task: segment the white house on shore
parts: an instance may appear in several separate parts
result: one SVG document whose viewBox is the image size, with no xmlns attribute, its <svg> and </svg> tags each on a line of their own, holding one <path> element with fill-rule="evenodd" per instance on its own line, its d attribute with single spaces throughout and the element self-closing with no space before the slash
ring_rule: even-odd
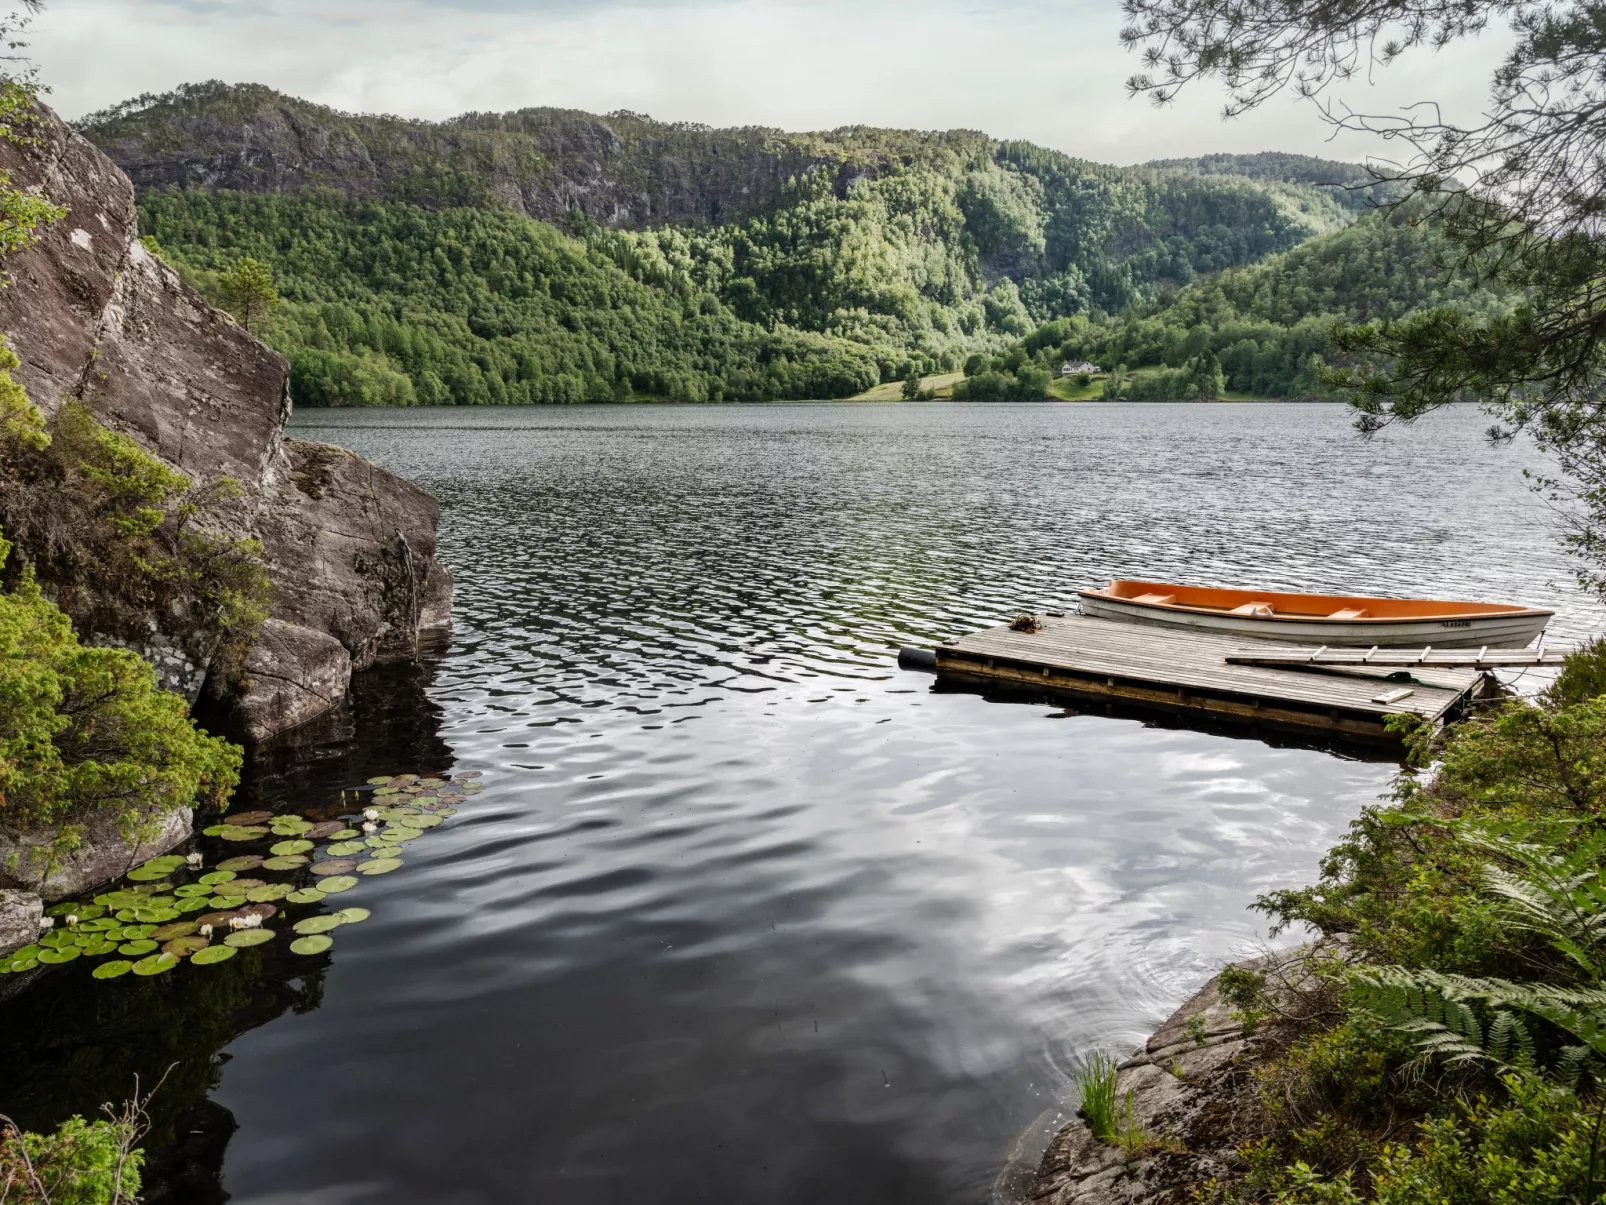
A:
<svg viewBox="0 0 1606 1205">
<path fill-rule="evenodd" d="M 1101 371 L 1098 366 L 1085 360 L 1078 361 L 1066 361 L 1060 366 L 1058 374 L 1061 378 L 1069 377 L 1085 373 L 1090 374 Z"/>
</svg>

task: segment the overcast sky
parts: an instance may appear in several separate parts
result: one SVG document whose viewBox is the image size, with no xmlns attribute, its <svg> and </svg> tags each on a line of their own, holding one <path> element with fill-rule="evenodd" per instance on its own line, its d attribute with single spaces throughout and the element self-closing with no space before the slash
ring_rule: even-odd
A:
<svg viewBox="0 0 1606 1205">
<path fill-rule="evenodd" d="M 1375 147 L 1355 137 L 1331 144 L 1310 106 L 1282 98 L 1249 117 L 1222 123 L 1219 92 L 1200 88 L 1166 111 L 1126 97 L 1121 85 L 1136 63 L 1118 44 L 1119 0 L 635 0 L 51 0 L 33 30 L 33 50 L 56 108 L 70 118 L 135 95 L 211 78 L 260 84 L 343 109 L 442 119 L 460 112 L 554 105 L 604 112 L 624 107 L 662 119 L 817 130 L 852 123 L 918 128 L 973 127 L 999 137 L 1022 138 L 1095 160 L 1122 163 L 1216 151 L 1287 150 L 1360 159 Z M 1429 98 L 1464 116 L 1478 113 L 1504 40 L 1492 34 L 1444 53 L 1419 52 L 1368 83 L 1356 80 L 1343 95 L 1354 106 L 1378 113 Z"/>
</svg>

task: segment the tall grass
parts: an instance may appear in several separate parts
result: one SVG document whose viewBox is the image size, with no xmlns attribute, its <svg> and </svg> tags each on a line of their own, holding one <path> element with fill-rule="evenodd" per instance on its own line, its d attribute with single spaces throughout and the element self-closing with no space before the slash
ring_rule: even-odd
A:
<svg viewBox="0 0 1606 1205">
<path fill-rule="evenodd" d="M 1104 1142 L 1116 1142 L 1121 1120 L 1117 1094 L 1117 1063 L 1113 1057 L 1102 1051 L 1096 1051 L 1080 1063 L 1075 1073 L 1081 1100 L 1081 1111 L 1095 1137 Z M 1127 1103 L 1129 1116 L 1131 1103 L 1129 1092 Z"/>
</svg>

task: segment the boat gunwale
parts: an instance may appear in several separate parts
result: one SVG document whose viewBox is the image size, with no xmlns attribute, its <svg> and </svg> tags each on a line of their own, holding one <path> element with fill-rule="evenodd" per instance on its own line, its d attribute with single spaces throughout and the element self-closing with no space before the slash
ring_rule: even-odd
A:
<svg viewBox="0 0 1606 1205">
<path fill-rule="evenodd" d="M 1527 617 L 1554 617 L 1554 610 L 1507 604 L 1431 599 L 1392 599 L 1379 596 L 1338 596 L 1279 591 L 1257 591 L 1234 587 L 1202 587 L 1127 579 L 1114 579 L 1107 588 L 1080 589 L 1079 596 L 1164 613 L 1184 613 L 1212 617 L 1228 617 L 1268 624 L 1357 625 L 1423 624 L 1482 619 L 1513 619 Z M 1242 594 L 1245 601 L 1269 601 L 1281 598 L 1303 598 L 1338 604 L 1412 603 L 1478 609 L 1452 612 L 1336 618 L 1332 615 L 1273 611 L 1269 616 L 1234 615 L 1230 609 L 1185 603 L 1156 603 L 1123 596 L 1114 592 L 1117 586 L 1144 587 L 1151 591 L 1210 590 L 1230 594 Z"/>
</svg>

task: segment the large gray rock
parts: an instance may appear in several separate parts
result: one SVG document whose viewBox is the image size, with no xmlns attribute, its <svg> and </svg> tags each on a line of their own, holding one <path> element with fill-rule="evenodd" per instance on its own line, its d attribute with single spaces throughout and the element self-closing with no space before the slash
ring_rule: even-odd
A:
<svg viewBox="0 0 1606 1205">
<path fill-rule="evenodd" d="M 346 694 L 353 664 L 345 646 L 327 633 L 269 618 L 247 661 L 243 690 L 236 701 L 236 710 L 245 738 L 257 742 L 286 727 L 298 725 L 329 710 Z"/>
<path fill-rule="evenodd" d="M 0 956 L 6 955 L 34 941 L 40 935 L 40 923 L 43 913 L 43 902 L 40 896 L 31 892 L 7 889 L 0 891 Z"/>
<path fill-rule="evenodd" d="M 81 839 L 76 849 L 52 856 L 50 849 L 60 829 L 0 830 L 0 887 L 34 892 L 48 903 L 80 894 L 116 878 L 138 864 L 166 852 L 188 839 L 193 831 L 192 811 L 186 806 L 155 816 L 136 834 L 124 833 L 117 819 L 108 813 L 92 814 L 81 820 Z"/>
<path fill-rule="evenodd" d="M 68 209 L 67 217 L 45 229 L 39 245 L 5 260 L 11 283 L 0 291 L 0 330 L 23 361 L 15 375 L 48 418 L 75 397 L 97 417 L 203 485 L 228 476 L 241 485 L 240 495 L 214 512 L 213 520 L 230 534 L 262 540 L 274 589 L 272 619 L 312 634 L 291 639 L 285 629 L 271 629 L 250 664 L 258 681 L 286 683 L 229 697 L 240 733 L 256 740 L 303 721 L 342 698 L 349 669 L 414 656 L 420 632 L 448 622 L 452 578 L 435 557 L 438 509 L 433 498 L 408 482 L 343 450 L 285 439 L 284 428 L 291 411 L 286 361 L 210 305 L 138 241 L 132 184 L 106 156 L 45 109 L 30 146 L 0 140 L 0 169 Z M 141 612 L 138 601 L 77 589 L 58 599 L 89 638 L 133 647 L 156 663 L 164 685 L 195 699 L 212 666 L 215 648 L 186 615 Z M 344 670 L 329 641 L 343 647 L 350 665 Z"/>
</svg>

